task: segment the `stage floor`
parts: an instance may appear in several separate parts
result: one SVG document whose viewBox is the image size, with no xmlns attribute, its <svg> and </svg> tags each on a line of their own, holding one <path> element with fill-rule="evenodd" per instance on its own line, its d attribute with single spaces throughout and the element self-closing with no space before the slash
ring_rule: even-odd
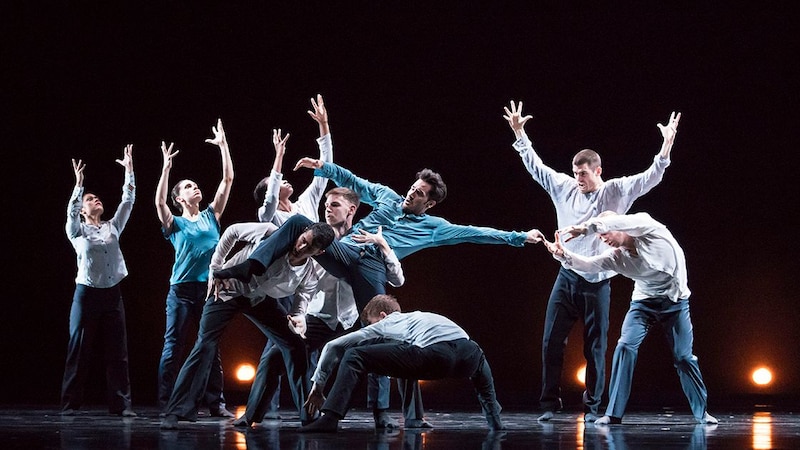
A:
<svg viewBox="0 0 800 450">
<path fill-rule="evenodd" d="M 110 416 L 100 407 L 88 409 L 74 416 L 62 417 L 57 410 L 38 407 L 17 408 L 0 408 L 0 441 L 4 450 L 9 448 L 116 449 L 335 449 L 341 448 L 390 450 L 469 449 L 608 449 L 615 450 L 649 448 L 672 449 L 781 449 L 800 448 L 800 415 L 790 412 L 755 411 L 746 413 L 711 412 L 721 421 L 718 425 L 697 425 L 690 415 L 664 411 L 648 413 L 639 412 L 626 415 L 623 425 L 598 426 L 582 423 L 582 413 L 560 413 L 549 423 L 536 422 L 537 414 L 530 412 L 503 412 L 503 418 L 508 430 L 496 433 L 489 432 L 483 417 L 476 412 L 429 411 L 426 417 L 436 428 L 428 430 L 399 430 L 380 432 L 374 429 L 371 413 L 354 409 L 341 423 L 337 434 L 303 434 L 296 432 L 299 425 L 296 417 L 266 421 L 252 429 L 243 430 L 232 426 L 230 421 L 202 417 L 196 422 L 179 422 L 179 430 L 160 430 L 158 412 L 155 408 L 137 410 L 139 416 L 133 419 Z M 401 419 L 399 412 L 392 412 L 395 418 Z"/>
</svg>

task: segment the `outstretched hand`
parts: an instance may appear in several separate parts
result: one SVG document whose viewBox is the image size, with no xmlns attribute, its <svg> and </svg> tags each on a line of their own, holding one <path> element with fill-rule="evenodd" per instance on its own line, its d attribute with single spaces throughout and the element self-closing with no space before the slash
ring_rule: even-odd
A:
<svg viewBox="0 0 800 450">
<path fill-rule="evenodd" d="M 306 112 L 318 123 L 321 124 L 326 124 L 328 121 L 328 113 L 325 107 L 323 99 L 321 94 L 317 94 L 316 100 L 313 98 L 310 99 L 313 109 L 313 111 L 310 110 Z"/>
<path fill-rule="evenodd" d="M 275 149 L 276 154 L 281 156 L 285 154 L 286 148 L 286 144 L 290 136 L 289 132 L 283 137 L 281 137 L 281 129 L 273 129 L 273 145 Z"/>
<path fill-rule="evenodd" d="M 559 256 L 563 256 L 565 250 L 562 244 L 560 234 L 557 230 L 554 235 L 554 242 L 550 242 L 545 239 L 544 244 L 547 250 L 552 254 Z"/>
<path fill-rule="evenodd" d="M 562 234 L 568 234 L 569 236 L 563 242 L 568 242 L 573 239 L 579 236 L 587 234 L 587 227 L 583 225 L 572 225 L 562 229 L 556 231 L 556 236 L 560 236 Z"/>
<path fill-rule="evenodd" d="M 525 243 L 531 243 L 535 244 L 541 242 L 545 240 L 544 235 L 540 230 L 536 229 L 532 229 L 526 233 L 527 237 Z"/>
<path fill-rule="evenodd" d="M 215 137 L 204 140 L 206 141 L 204 142 L 216 145 L 222 147 L 227 145 L 226 137 L 221 119 L 218 119 L 216 126 L 212 126 L 211 130 Z"/>
<path fill-rule="evenodd" d="M 75 175 L 76 181 L 76 186 L 83 186 L 85 164 L 80 159 L 76 162 L 74 158 L 70 161 L 72 161 L 73 170 Z"/>
<path fill-rule="evenodd" d="M 296 171 L 300 168 L 318 169 L 323 167 L 323 163 L 321 160 L 315 159 L 308 157 L 304 157 L 297 162 L 293 170 Z"/>
<path fill-rule="evenodd" d="M 673 142 L 677 132 L 677 128 L 680 120 L 681 114 L 680 112 L 676 113 L 673 111 L 670 116 L 668 123 L 666 125 L 658 124 L 657 125 L 660 130 L 664 140 L 666 142 L 672 143 Z"/>
<path fill-rule="evenodd" d="M 161 142 L 161 147 L 163 159 L 163 169 L 171 169 L 172 163 L 172 159 L 179 153 L 179 149 L 173 152 L 174 143 L 172 143 L 167 147 L 164 141 Z"/>
<path fill-rule="evenodd" d="M 512 99 L 510 102 L 511 109 L 504 107 L 505 115 L 503 116 L 508 122 L 511 128 L 515 133 L 519 132 L 523 129 L 524 125 L 528 120 L 532 119 L 532 115 L 522 116 L 522 106 L 523 104 L 521 100 L 516 106 Z"/>
<path fill-rule="evenodd" d="M 127 172 L 132 172 L 133 170 L 132 153 L 132 149 L 133 145 L 128 143 L 123 150 L 123 159 L 116 159 L 115 161 L 119 164 L 124 167 Z"/>
</svg>

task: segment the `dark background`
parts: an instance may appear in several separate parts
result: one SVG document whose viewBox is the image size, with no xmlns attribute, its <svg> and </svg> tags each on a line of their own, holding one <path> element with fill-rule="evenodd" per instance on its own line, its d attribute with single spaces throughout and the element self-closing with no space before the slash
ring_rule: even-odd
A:
<svg viewBox="0 0 800 450">
<path fill-rule="evenodd" d="M 74 182 L 70 157 L 87 162 L 85 186 L 104 198 L 109 218 L 118 201 L 123 171 L 115 162 L 126 143 L 133 143 L 138 199 L 121 241 L 131 275 L 121 284 L 126 304 L 134 404 L 153 404 L 164 323 L 164 303 L 174 251 L 161 236 L 152 200 L 161 165 L 160 140 L 174 141 L 180 150 L 170 179 L 194 178 L 209 199 L 220 179 L 218 149 L 204 142 L 218 116 L 224 121 L 237 175 L 222 226 L 256 219 L 251 190 L 272 164 L 271 128 L 279 127 L 291 134 L 283 171 L 299 192 L 311 179 L 310 171 L 289 171 L 299 157 L 316 154 L 317 125 L 306 115 L 310 97 L 322 93 L 330 114 L 336 162 L 364 177 L 405 192 L 419 168 L 440 170 L 449 186 L 449 198 L 430 212 L 454 222 L 523 231 L 537 226 L 550 236 L 556 225 L 553 204 L 520 163 L 502 108 L 512 99 L 525 101 L 525 112 L 535 116 L 525 127 L 547 165 L 569 174 L 572 154 L 588 146 L 602 154 L 605 179 L 637 173 L 648 166 L 663 140 L 655 123 L 665 123 L 671 111 L 683 112 L 671 164 L 662 183 L 634 204 L 632 212 L 646 211 L 669 226 L 687 253 L 696 353 L 709 388 L 711 408 L 754 402 L 796 401 L 800 381 L 796 277 L 797 233 L 798 18 L 789 2 L 737 7 L 727 3 L 660 2 L 656 5 L 619 2 L 585 8 L 514 2 L 318 2 L 287 6 L 216 5 L 163 1 L 159 6 L 59 2 L 55 5 L 15 4 L 3 17 L 4 170 L 10 178 L 4 224 L 7 253 L 2 363 L 4 403 L 57 404 L 67 340 L 68 317 L 75 276 L 75 255 L 64 233 L 65 207 Z M 502 404 L 534 410 L 540 383 L 540 344 L 546 300 L 559 266 L 543 248 L 462 245 L 422 251 L 403 260 L 407 285 L 393 290 L 406 310 L 423 309 L 445 314 L 463 326 L 484 348 L 494 370 Z M 657 332 L 645 341 L 637 368 L 633 400 L 686 407 L 664 338 Z M 222 348 L 229 392 L 234 402 L 248 389 L 230 377 L 240 361 L 256 362 L 265 339 L 243 318 L 228 329 Z M 434 408 L 457 402 L 472 404 L 470 392 L 457 383 L 438 383 L 426 389 L 426 406 Z M 609 361 L 626 311 L 632 283 L 614 278 Z M 580 389 L 572 375 L 582 362 L 579 324 L 568 346 L 565 403 L 578 406 Z M 748 382 L 749 372 L 759 363 L 774 368 L 777 381 L 769 388 L 757 389 Z M 97 366 L 92 397 L 102 404 L 102 374 Z"/>
</svg>

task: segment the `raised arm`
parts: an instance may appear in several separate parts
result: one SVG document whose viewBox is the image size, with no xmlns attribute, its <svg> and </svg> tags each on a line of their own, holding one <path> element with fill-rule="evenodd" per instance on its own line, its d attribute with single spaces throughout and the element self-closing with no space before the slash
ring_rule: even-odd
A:
<svg viewBox="0 0 800 450">
<path fill-rule="evenodd" d="M 322 96 L 318 93 L 316 100 L 314 98 L 310 99 L 312 105 L 313 111 L 310 110 L 306 112 L 319 124 L 319 135 L 322 137 L 330 133 L 327 110 L 326 110 Z"/>
<path fill-rule="evenodd" d="M 666 125 L 658 124 L 657 125 L 660 130 L 663 137 L 663 142 L 659 154 L 662 159 L 669 159 L 671 151 L 677 131 L 678 124 L 681 116 L 680 112 L 676 113 L 673 111 L 670 116 L 668 123 Z"/>
<path fill-rule="evenodd" d="M 213 200 L 210 204 L 218 221 L 226 206 L 229 196 L 234 176 L 234 170 L 226 137 L 221 119 L 218 119 L 216 127 L 212 127 L 212 132 L 215 138 L 208 138 L 205 142 L 219 146 L 222 162 L 222 179 L 218 187 Z"/>
<path fill-rule="evenodd" d="M 278 208 L 280 187 L 282 179 L 282 169 L 283 159 L 286 149 L 286 144 L 290 136 L 288 133 L 282 137 L 281 134 L 281 129 L 273 129 L 272 141 L 275 152 L 275 157 L 270 175 L 267 182 L 267 188 L 262 205 L 258 210 L 258 217 L 260 222 L 271 222 Z"/>
<path fill-rule="evenodd" d="M 82 205 L 82 200 L 85 164 L 80 160 L 71 160 L 76 181 L 67 208 L 67 219 L 65 228 L 69 239 L 78 236 L 80 232 L 80 212 Z"/>
<path fill-rule="evenodd" d="M 174 143 L 170 143 L 168 148 L 163 140 L 161 143 L 162 159 L 162 168 L 160 177 L 157 186 L 155 196 L 155 205 L 158 217 L 164 230 L 170 230 L 173 222 L 173 215 L 167 203 L 168 192 L 169 188 L 169 175 L 172 165 L 172 159 L 179 153 L 179 149 L 173 152 Z"/>
<path fill-rule="evenodd" d="M 503 116 L 508 122 L 517 139 L 524 137 L 524 125 L 528 120 L 532 119 L 532 115 L 522 116 L 522 107 L 523 105 L 521 101 L 516 106 L 511 99 L 510 104 L 511 109 L 504 107 L 505 115 Z"/>
<path fill-rule="evenodd" d="M 114 160 L 125 169 L 123 186 L 122 191 L 122 199 L 111 221 L 117 228 L 121 232 L 124 228 L 130 216 L 135 198 L 135 182 L 132 153 L 133 145 L 128 143 L 123 150 L 123 158 Z"/>
</svg>

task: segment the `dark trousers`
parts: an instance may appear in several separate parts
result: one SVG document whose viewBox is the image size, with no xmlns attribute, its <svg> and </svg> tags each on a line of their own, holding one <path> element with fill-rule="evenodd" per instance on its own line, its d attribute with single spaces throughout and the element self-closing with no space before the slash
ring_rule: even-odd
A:
<svg viewBox="0 0 800 450">
<path fill-rule="evenodd" d="M 257 371 L 257 380 L 264 383 L 263 394 L 265 408 L 278 385 L 278 376 L 286 372 L 293 399 L 302 419 L 306 418 L 303 406 L 308 390 L 305 379 L 307 368 L 307 357 L 304 342 L 288 328 L 285 310 L 279 306 L 275 299 L 267 298 L 253 307 L 247 297 L 237 297 L 226 302 L 210 299 L 205 305 L 195 346 L 181 369 L 165 413 L 191 420 L 196 418 L 198 408 L 213 360 L 218 351 L 219 340 L 228 323 L 240 312 L 244 314 L 273 342 L 274 346 L 268 353 L 270 361 L 277 357 L 278 363 L 271 364 L 271 369 L 259 376 Z"/>
<path fill-rule="evenodd" d="M 337 240 L 332 243 L 323 254 L 314 257 L 329 273 L 338 278 L 346 279 L 353 289 L 355 299 L 359 312 L 376 295 L 385 293 L 386 275 L 386 269 L 382 254 L 375 246 L 360 247 L 352 245 L 344 244 Z M 269 267 L 276 259 L 287 252 L 292 246 L 296 240 L 313 221 L 299 214 L 290 218 L 275 232 L 257 246 L 250 255 L 248 259 L 257 261 L 265 267 Z"/>
<path fill-rule="evenodd" d="M 158 370 L 158 403 L 163 412 L 166 406 L 175 385 L 178 372 L 182 364 L 181 359 L 192 337 L 189 332 L 192 327 L 191 323 L 199 324 L 207 295 L 208 284 L 201 282 L 185 282 L 171 285 L 166 301 L 166 324 L 163 347 Z M 225 400 L 223 394 L 223 374 L 220 354 L 216 353 L 212 362 L 211 371 L 208 377 L 208 385 L 204 387 L 202 402 L 213 409 L 225 408 Z"/>
<path fill-rule="evenodd" d="M 110 413 L 119 413 L 131 407 L 131 397 L 129 375 L 125 312 L 120 290 L 118 285 L 110 288 L 94 288 L 79 284 L 75 288 L 70 314 L 69 333 L 69 341 L 62 385 L 61 404 L 63 410 L 80 408 L 83 401 L 84 389 L 92 355 L 97 341 L 101 342 L 106 369 L 106 377 L 108 405 Z"/>
<path fill-rule="evenodd" d="M 586 373 L 586 388 L 583 395 L 584 412 L 598 413 L 604 390 L 605 378 L 605 359 L 609 321 L 610 295 L 610 279 L 591 284 L 574 272 L 561 267 L 548 300 L 542 344 L 542 390 L 540 398 L 540 404 L 543 410 L 554 411 L 561 408 L 560 388 L 565 348 L 569 334 L 576 321 L 580 320 L 584 323 L 583 344 L 583 353 L 587 364 Z"/>
<path fill-rule="evenodd" d="M 467 339 L 458 339 L 433 344 L 423 348 L 404 343 L 393 342 L 370 344 L 349 348 L 344 354 L 340 363 L 334 384 L 329 393 L 322 409 L 333 412 L 344 417 L 348 409 L 352 394 L 359 381 L 368 373 L 372 373 L 410 380 L 432 380 L 448 378 L 471 378 L 481 404 L 495 404 L 496 397 L 492 375 L 482 350 L 475 342 Z"/>
</svg>

